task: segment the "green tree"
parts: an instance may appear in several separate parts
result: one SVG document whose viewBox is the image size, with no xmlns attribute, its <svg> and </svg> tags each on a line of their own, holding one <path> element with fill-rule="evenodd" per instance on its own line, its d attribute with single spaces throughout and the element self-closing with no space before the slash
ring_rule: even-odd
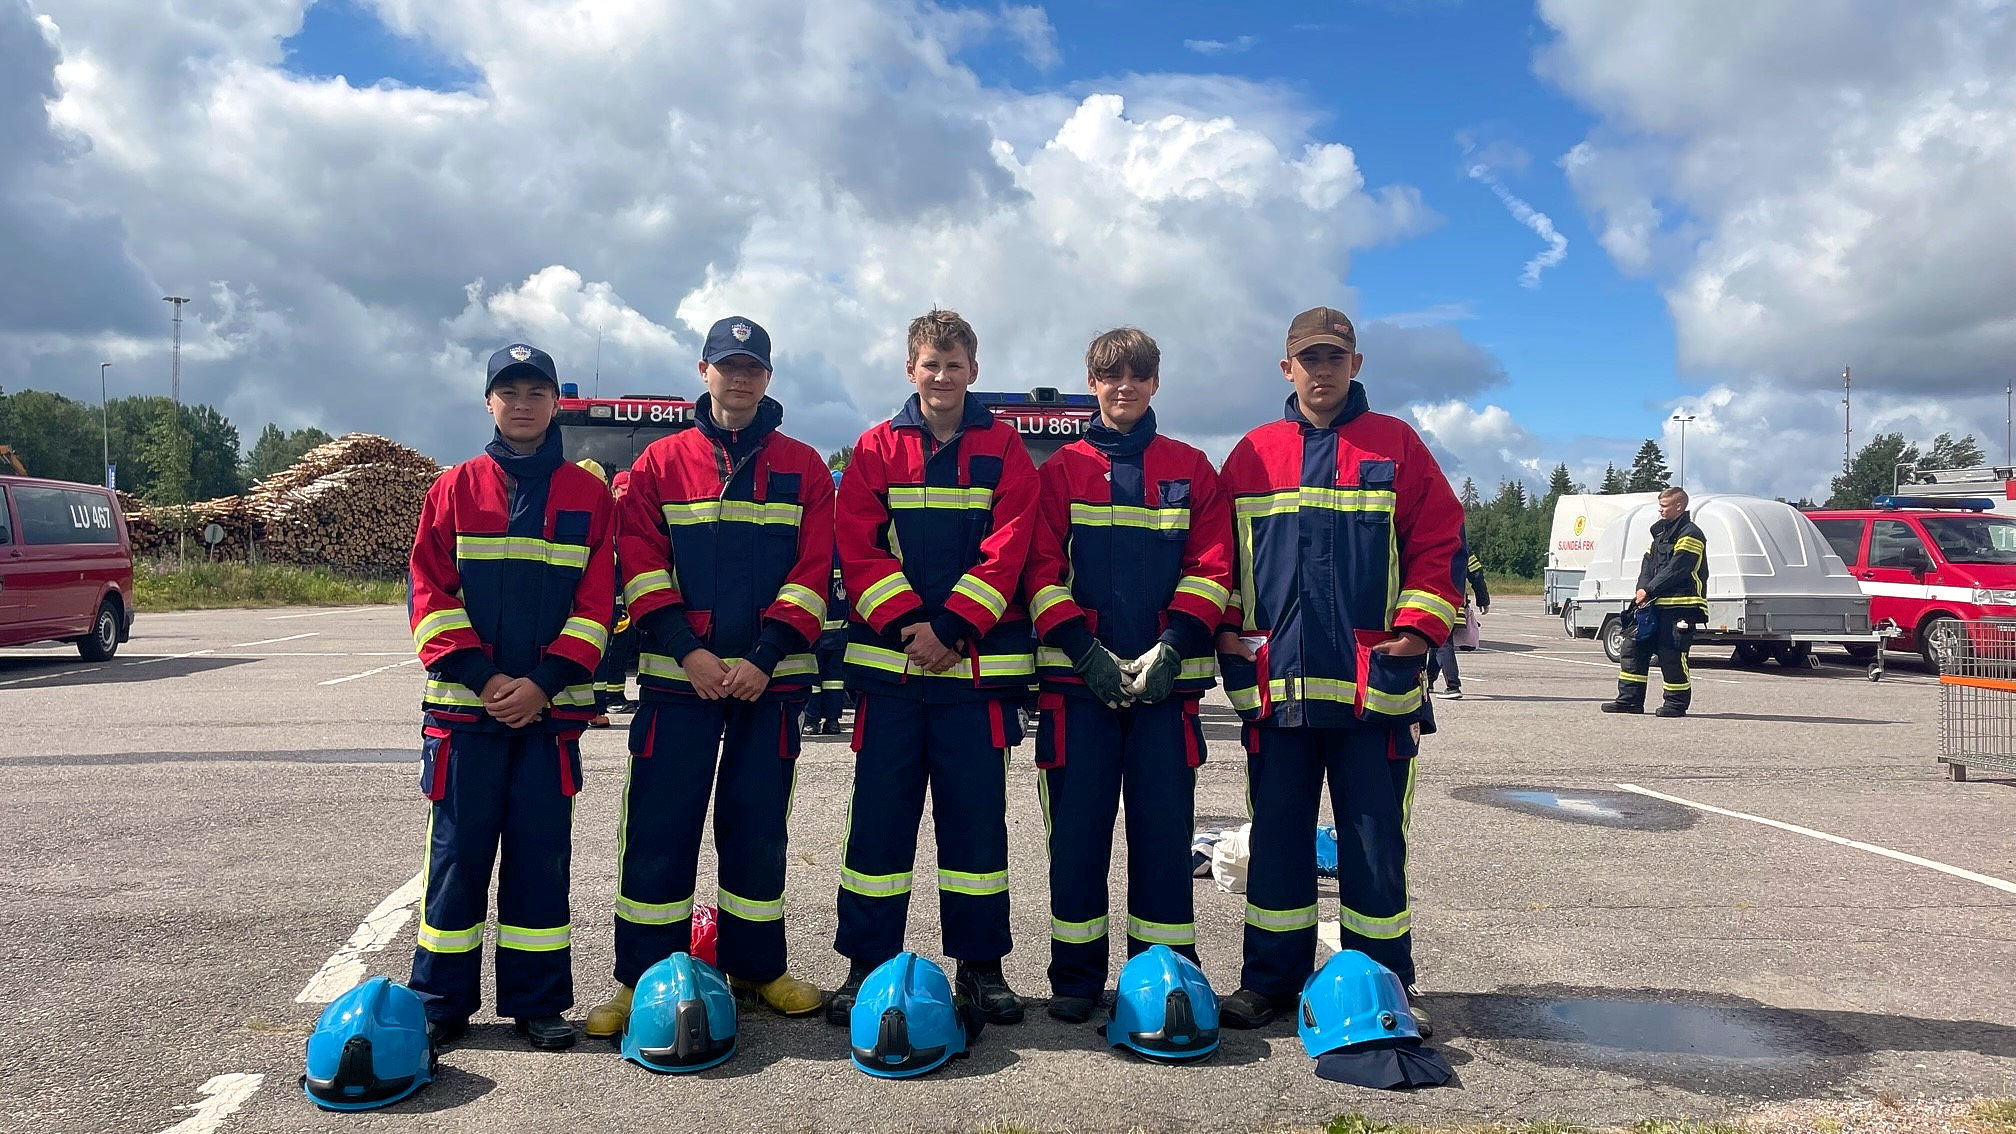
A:
<svg viewBox="0 0 2016 1134">
<path fill-rule="evenodd" d="M 1941 433 L 1932 442 L 1919 460 L 1918 468 L 1922 470 L 1972 468 L 1984 465 L 1986 458 L 1971 433 L 1956 441 L 1950 433 Z"/>
<path fill-rule="evenodd" d="M 842 446 L 842 447 L 828 454 L 827 461 L 830 470 L 843 470 L 850 464 L 853 453 L 853 446 Z"/>
<path fill-rule="evenodd" d="M 314 427 L 307 427 L 289 432 L 270 422 L 262 430 L 244 463 L 245 479 L 249 484 L 289 468 L 311 449 L 334 440 L 326 432 Z"/>
<path fill-rule="evenodd" d="M 1648 439 L 1641 446 L 1627 475 L 1627 486 L 1625 491 L 1632 492 L 1658 491 L 1668 487 L 1671 481 L 1671 474 L 1666 465 L 1662 451 L 1655 441 Z"/>
<path fill-rule="evenodd" d="M 158 505 L 176 505 L 190 502 L 194 482 L 191 437 L 171 404 L 165 406 L 149 425 L 138 446 L 137 455 L 140 463 L 150 470 L 150 480 L 142 494 L 147 503 Z"/>
<path fill-rule="evenodd" d="M 1855 455 L 1848 470 L 1832 479 L 1826 508 L 1867 508 L 1875 496 L 1891 493 L 1897 482 L 1899 466 L 1916 467 L 1920 459 L 1916 446 L 1907 443 L 1900 432 L 1877 435 Z"/>
<path fill-rule="evenodd" d="M 1466 514 L 1479 508 L 1481 504 L 1481 498 L 1473 479 L 1466 476 L 1463 482 L 1459 496 L 1459 501 Z"/>
<path fill-rule="evenodd" d="M 1598 490 L 1598 494 L 1621 494 L 1628 491 L 1628 480 L 1624 473 L 1618 469 L 1611 463 L 1606 465 L 1606 469 Z"/>
<path fill-rule="evenodd" d="M 241 471 L 241 448 L 237 428 L 221 413 L 208 405 L 182 406 L 177 418 L 188 439 L 189 487 L 193 499 L 207 499 L 238 494 L 244 487 Z"/>
<path fill-rule="evenodd" d="M 10 445 L 32 476 L 86 483 L 103 483 L 101 422 L 96 408 L 54 393 L 26 390 L 0 397 L 0 444 Z"/>
</svg>

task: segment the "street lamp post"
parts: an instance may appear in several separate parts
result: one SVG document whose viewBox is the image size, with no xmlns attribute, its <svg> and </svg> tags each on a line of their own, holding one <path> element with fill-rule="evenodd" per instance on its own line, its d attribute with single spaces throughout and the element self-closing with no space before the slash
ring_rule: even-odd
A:
<svg viewBox="0 0 2016 1134">
<path fill-rule="evenodd" d="M 1670 420 L 1680 423 L 1679 469 L 1678 478 L 1680 486 L 1684 487 L 1686 483 L 1685 470 L 1685 441 L 1687 424 L 1697 419 L 1696 415 L 1675 413 Z"/>
<path fill-rule="evenodd" d="M 1916 461 L 1902 461 L 1895 464 L 1893 468 L 1893 487 L 1892 496 L 1897 495 L 1901 490 L 1901 472 L 1903 468 L 1915 466 Z"/>
<path fill-rule="evenodd" d="M 105 487 L 109 490 L 114 488 L 111 462 L 109 458 L 109 402 L 106 395 L 106 371 L 112 363 L 101 363 L 101 432 L 103 447 L 103 459 L 105 482 Z"/>
</svg>

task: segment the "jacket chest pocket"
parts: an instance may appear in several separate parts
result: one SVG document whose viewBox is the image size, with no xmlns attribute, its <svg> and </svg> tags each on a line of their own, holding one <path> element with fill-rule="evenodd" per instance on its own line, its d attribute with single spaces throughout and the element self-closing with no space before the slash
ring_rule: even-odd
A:
<svg viewBox="0 0 2016 1134">
<path fill-rule="evenodd" d="M 1191 482 L 1188 478 L 1157 482 L 1156 491 L 1156 533 L 1160 539 L 1181 543 L 1187 540 L 1190 520 Z"/>
<path fill-rule="evenodd" d="M 977 558 L 980 545 L 992 528 L 992 500 L 1002 478 L 1004 463 L 1001 457 L 981 454 L 967 458 L 967 488 L 986 492 L 974 492 L 963 514 L 969 562 Z"/>
<path fill-rule="evenodd" d="M 1397 462 L 1389 459 L 1363 459 L 1358 462 L 1358 482 L 1357 499 L 1353 501 L 1358 521 L 1363 524 L 1380 527 L 1390 527 L 1396 502 Z"/>
<path fill-rule="evenodd" d="M 767 587 L 772 596 L 796 561 L 801 513 L 802 473 L 769 471 L 764 481 L 764 494 L 757 543 L 763 575 L 759 588 Z"/>
<path fill-rule="evenodd" d="M 568 578 L 577 578 L 585 571 L 592 514 L 584 510 L 562 510 L 555 513 L 553 521 L 551 547 L 548 560 L 549 568 Z"/>
</svg>

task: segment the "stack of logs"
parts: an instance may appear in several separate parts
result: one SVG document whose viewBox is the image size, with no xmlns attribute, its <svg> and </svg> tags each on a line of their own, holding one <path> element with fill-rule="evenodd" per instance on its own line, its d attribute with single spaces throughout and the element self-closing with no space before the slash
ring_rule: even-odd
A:
<svg viewBox="0 0 2016 1134">
<path fill-rule="evenodd" d="M 129 498 L 123 497 L 137 555 L 176 548 L 178 532 L 186 533 L 185 552 L 239 560 L 247 559 L 248 541 L 256 541 L 261 560 L 332 567 L 355 572 L 387 574 L 404 570 L 425 494 L 442 469 L 423 454 L 378 435 L 348 434 L 308 452 L 296 464 L 257 483 L 248 494 L 195 503 L 182 508 L 159 507 L 134 510 Z M 204 529 L 215 522 L 226 536 L 211 554 L 200 540 Z"/>
</svg>

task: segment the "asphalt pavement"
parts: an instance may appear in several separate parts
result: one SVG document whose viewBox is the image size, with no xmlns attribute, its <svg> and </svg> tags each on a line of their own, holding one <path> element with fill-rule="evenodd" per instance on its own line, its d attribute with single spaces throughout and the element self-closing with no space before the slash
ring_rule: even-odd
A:
<svg viewBox="0 0 2016 1134">
<path fill-rule="evenodd" d="M 0 795 L 0 1129 L 194 1133 L 317 1130 L 982 1130 L 1264 1130 L 1316 1125 L 1341 1111 L 1440 1124 L 1531 1119 L 1618 1124 L 1651 1115 L 1734 1116 L 1779 1100 L 2016 1094 L 2016 781 L 1987 774 L 1953 784 L 1935 762 L 1938 687 L 1906 654 L 1874 685 L 1838 651 L 1819 670 L 1737 669 L 1713 652 L 1696 657 L 1696 713 L 1685 721 L 1599 715 L 1615 673 L 1591 642 L 1566 640 L 1535 599 L 1505 599 L 1486 621 L 1483 650 L 1462 655 L 1464 700 L 1441 700 L 1419 767 L 1411 859 L 1417 958 L 1442 1049 L 1460 1085 L 1402 1096 L 1320 1081 L 1287 1024 L 1227 1036 L 1221 1052 L 1202 1066 L 1155 1066 L 1105 1049 L 1092 1027 L 1057 1024 L 1035 1007 L 1024 1025 L 988 1029 L 972 1056 L 922 1080 L 890 1083 L 854 1071 L 840 1029 L 750 1011 L 733 1061 L 695 1077 L 653 1077 L 594 1040 L 560 1054 L 534 1053 L 490 1016 L 444 1056 L 440 1081 L 389 1111 L 335 1117 L 312 1109 L 297 1088 L 303 1042 L 327 996 L 368 974 L 407 975 L 426 810 L 417 785 L 419 671 L 399 608 L 144 614 L 118 659 L 88 665 L 68 647 L 0 651 L 3 791 Z M 794 970 L 830 988 L 845 968 L 831 950 L 838 857 L 853 760 L 842 737 L 804 743 L 790 857 L 788 924 Z M 577 1019 L 609 990 L 617 810 L 626 760 L 622 728 L 588 733 L 576 825 L 573 898 Z M 1046 995 L 1047 875 L 1029 744 L 1011 762 L 1012 984 L 1032 998 Z M 1196 803 L 1200 826 L 1244 821 L 1243 765 L 1236 718 L 1214 694 Z M 1222 993 L 1236 986 L 1243 897 L 1196 882 L 1200 954 Z M 912 947 L 937 955 L 935 894 L 913 895 Z M 1121 912 L 1124 853 L 1115 851 L 1115 912 Z M 703 851 L 701 901 L 708 899 L 712 848 Z"/>
</svg>

